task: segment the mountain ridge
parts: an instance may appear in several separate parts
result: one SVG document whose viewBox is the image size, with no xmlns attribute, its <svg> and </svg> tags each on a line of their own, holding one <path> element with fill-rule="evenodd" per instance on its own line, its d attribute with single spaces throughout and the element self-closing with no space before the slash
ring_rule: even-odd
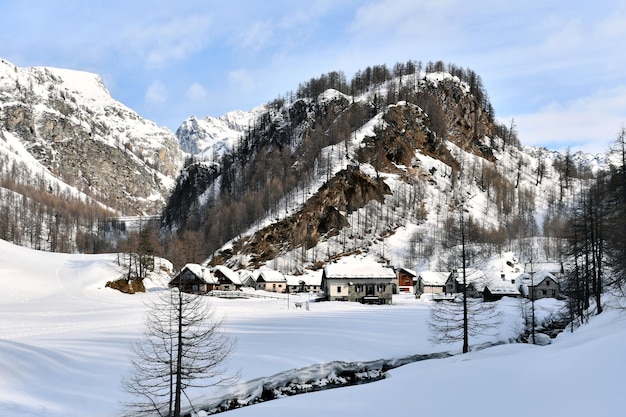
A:
<svg viewBox="0 0 626 417">
<path fill-rule="evenodd" d="M 448 216 L 459 197 L 441 196 L 431 189 L 438 187 L 452 191 L 459 172 L 472 173 L 466 181 L 488 195 L 479 197 L 504 210 L 534 193 L 530 188 L 540 186 L 545 177 L 554 183 L 540 192 L 559 203 L 542 203 L 551 213 L 535 213 L 536 218 L 552 217 L 556 205 L 563 204 L 564 187 L 554 184 L 564 163 L 589 172 L 607 169 L 615 163 L 610 155 L 567 154 L 518 144 L 514 130 L 497 122 L 479 77 L 469 69 L 435 64 L 423 68 L 407 62 L 407 69 L 396 73 L 379 66 L 357 73 L 350 82 L 336 72 L 302 83 L 298 90 L 248 111 L 233 111 L 219 117 L 188 117 L 177 130 L 176 134 L 140 117 L 135 112 L 112 98 L 98 74 L 48 67 L 19 68 L 2 59 L 0 66 L 0 170 L 4 207 L 23 207 L 22 196 L 33 205 L 22 218 L 9 220 L 22 226 L 46 206 L 41 196 L 48 192 L 60 201 L 71 200 L 108 213 L 89 214 L 89 225 L 65 225 L 71 234 L 100 234 L 92 219 L 127 214 L 161 214 L 171 237 L 192 231 L 203 246 L 201 260 L 229 253 L 229 240 L 250 233 L 299 210 L 326 183 L 340 172 L 362 175 L 387 182 L 395 208 L 402 204 L 394 194 L 398 191 L 421 201 L 413 210 L 427 220 L 435 212 Z M 350 223 L 352 213 L 335 209 L 325 210 L 330 218 L 317 217 L 318 226 L 297 226 L 300 236 L 292 242 L 309 249 L 313 241 L 325 240 L 316 227 Z M 52 249 L 42 231 L 22 231 L 16 226 L 12 231 L 0 230 L 0 237 L 11 239 L 28 232 L 30 239 L 20 238 L 23 244 Z M 513 195 L 508 203 L 489 183 L 495 177 Z M 209 216 L 227 221 L 224 226 L 206 225 Z M 46 214 L 42 230 L 49 229 L 54 217 Z M 526 182 L 526 197 L 518 192 L 520 181 Z M 496 227 L 498 222 L 483 219 L 482 224 Z M 404 185 L 390 186 L 398 177 Z M 399 225 L 388 224 L 389 231 Z M 28 194 L 18 188 L 28 187 Z"/>
<path fill-rule="evenodd" d="M 183 162 L 183 154 L 172 132 L 140 117 L 136 112 L 112 98 L 98 75 L 80 71 L 46 67 L 20 68 L 3 59 L 0 63 L 0 181 L 3 188 L 24 197 L 22 202 L 12 196 L 10 201 L 3 201 L 3 208 L 21 213 L 11 218 L 11 231 L 4 230 L 0 237 L 39 248 L 55 248 L 44 231 L 49 231 L 55 215 L 63 218 L 62 234 L 65 238 L 59 240 L 70 245 L 63 250 L 75 248 L 76 236 L 100 234 L 92 218 L 107 218 L 122 214 L 158 214 L 163 206 Z M 32 231 L 28 219 L 44 217 L 42 230 Z M 50 198 L 55 199 L 54 207 L 50 205 Z M 62 207 L 69 203 L 77 208 Z"/>
<path fill-rule="evenodd" d="M 203 236 L 210 236 L 217 226 L 203 224 L 209 216 L 219 222 L 242 215 L 253 206 L 258 216 L 236 222 L 249 224 L 233 234 L 233 240 L 207 255 L 208 261 L 243 268 L 270 265 L 289 272 L 357 250 L 373 253 L 382 261 L 391 262 L 383 237 L 404 227 L 409 229 L 406 248 L 396 248 L 394 263 L 415 263 L 414 242 L 425 239 L 434 242 L 430 251 L 449 243 L 454 228 L 450 221 L 458 216 L 459 204 L 473 205 L 471 220 L 485 239 L 498 239 L 500 245 L 513 240 L 513 230 L 550 227 L 576 191 L 563 177 L 562 165 L 574 166 L 575 157 L 537 148 L 526 148 L 520 145 L 514 132 L 493 120 L 493 112 L 478 79 L 472 72 L 465 73 L 466 82 L 453 74 L 435 71 L 391 77 L 367 88 L 355 97 L 330 87 L 313 96 L 305 95 L 272 102 L 232 153 L 218 163 L 211 162 L 213 173 L 206 183 L 184 174 L 176 187 L 186 190 L 188 211 L 183 211 L 171 227 L 184 229 L 188 217 Z M 307 205 L 335 175 L 348 168 L 375 180 L 381 178 L 392 191 L 383 203 L 368 203 L 345 210 L 329 202 L 313 221 L 306 213 Z M 221 195 L 227 188 L 230 216 L 220 217 Z M 292 170 L 310 170 L 307 179 L 295 180 L 285 185 Z M 363 219 L 385 225 L 373 232 L 363 225 Z M 239 178 L 247 176 L 258 188 L 239 192 L 248 182 Z M 284 166 L 255 176 L 268 160 L 273 167 Z M 269 201 L 277 188 L 285 193 L 273 202 Z M 570 173 L 584 178 L 592 169 L 581 166 L 585 172 Z M 331 231 L 323 229 L 332 224 L 340 226 Z M 475 196 L 465 203 L 463 193 Z M 267 202 L 261 208 L 258 195 Z M 301 223 L 305 217 L 314 223 Z M 286 221 L 284 230 L 278 225 Z M 197 166 L 204 164 L 198 157 Z M 281 240 L 275 236 L 289 236 Z M 346 189 L 359 187 L 351 184 Z"/>
</svg>

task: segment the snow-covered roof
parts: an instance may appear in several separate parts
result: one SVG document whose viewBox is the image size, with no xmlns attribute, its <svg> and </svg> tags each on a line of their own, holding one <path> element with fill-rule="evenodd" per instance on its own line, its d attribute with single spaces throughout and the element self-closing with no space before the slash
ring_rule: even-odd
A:
<svg viewBox="0 0 626 417">
<path fill-rule="evenodd" d="M 253 273 L 247 270 L 241 270 L 238 272 L 241 283 L 244 283 L 249 280 L 255 281 L 256 283 L 256 278 L 257 278 Z"/>
<path fill-rule="evenodd" d="M 484 272 L 478 269 L 472 268 L 465 268 L 465 279 L 467 283 L 474 283 L 474 284 L 482 282 L 484 284 L 488 280 Z M 463 277 L 463 268 L 459 268 L 455 270 L 456 274 L 456 278 L 458 282 L 462 281 Z"/>
<path fill-rule="evenodd" d="M 213 269 L 220 272 L 234 284 L 240 284 L 243 282 L 242 281 L 238 273 L 225 266 L 221 265 L 217 265 Z"/>
<path fill-rule="evenodd" d="M 530 286 L 536 286 L 542 283 L 544 280 L 549 279 L 553 280 L 554 282 L 558 282 L 555 276 L 551 273 L 547 271 L 537 271 L 532 274 L 532 278 L 529 276 L 526 282 L 526 284 Z M 532 285 L 531 284 L 531 279 L 532 281 Z"/>
<path fill-rule="evenodd" d="M 258 281 L 271 282 L 285 282 L 287 281 L 285 277 L 281 272 L 273 270 L 266 269 L 256 271 L 255 277 L 255 281 L 260 282 Z"/>
<path fill-rule="evenodd" d="M 414 277 L 418 277 L 416 276 L 418 275 L 415 270 L 403 267 L 399 269 Z"/>
<path fill-rule="evenodd" d="M 362 262 L 358 263 L 335 263 L 329 264 L 324 267 L 324 273 L 327 278 L 388 278 L 392 279 L 396 277 L 396 275 L 393 269 L 374 262 Z"/>
<path fill-rule="evenodd" d="M 216 283 L 217 281 L 208 268 L 204 267 L 201 265 L 193 263 L 188 263 L 181 269 L 181 273 L 186 269 L 193 273 L 194 275 L 208 283 Z"/>
<path fill-rule="evenodd" d="M 419 277 L 424 285 L 433 286 L 443 286 L 447 280 L 450 275 L 450 272 L 434 271 L 426 270 L 420 272 Z"/>
<path fill-rule="evenodd" d="M 286 278 L 289 286 L 299 286 L 302 280 L 306 285 L 315 285 L 320 286 L 321 284 L 322 273 L 318 273 L 314 274 L 310 274 L 294 276 L 295 275 L 287 275 Z"/>
<path fill-rule="evenodd" d="M 492 281 L 484 287 L 489 290 L 492 294 L 507 295 L 516 295 L 514 296 L 521 295 L 517 287 L 509 281 Z"/>
</svg>

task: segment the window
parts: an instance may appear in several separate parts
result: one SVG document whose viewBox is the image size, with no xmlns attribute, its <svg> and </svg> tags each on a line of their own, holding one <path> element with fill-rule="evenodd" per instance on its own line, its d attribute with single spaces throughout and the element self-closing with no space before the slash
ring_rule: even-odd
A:
<svg viewBox="0 0 626 417">
<path fill-rule="evenodd" d="M 361 284 L 357 284 L 356 286 L 355 284 L 355 291 L 358 293 L 363 291 L 363 288 Z"/>
<path fill-rule="evenodd" d="M 377 291 L 380 292 L 385 292 L 386 286 L 385 284 L 379 284 L 377 287 Z"/>
<path fill-rule="evenodd" d="M 341 293 L 341 286 L 337 286 L 337 293 Z"/>
</svg>

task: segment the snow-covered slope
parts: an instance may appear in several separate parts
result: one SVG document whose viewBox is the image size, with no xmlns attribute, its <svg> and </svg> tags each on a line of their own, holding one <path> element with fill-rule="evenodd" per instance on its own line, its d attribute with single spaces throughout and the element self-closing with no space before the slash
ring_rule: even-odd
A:
<svg viewBox="0 0 626 417">
<path fill-rule="evenodd" d="M 129 295 L 104 287 L 105 282 L 116 277 L 115 255 L 71 255 L 46 253 L 18 247 L 0 240 L 0 372 L 0 414 L 9 417 L 112 417 L 118 415 L 123 394 L 120 390 L 120 379 L 129 371 L 130 343 L 141 336 L 143 330 L 144 302 L 161 290 L 164 280 L 154 283 L 149 293 Z M 485 417 L 506 415 L 552 417 L 566 415 L 619 415 L 623 407 L 616 399 L 620 394 L 626 358 L 622 351 L 626 338 L 623 314 L 610 309 L 573 333 L 564 332 L 547 347 L 510 344 L 447 359 L 427 360 L 390 371 L 390 378 L 370 384 L 280 399 L 229 412 L 225 415 L 248 416 L 326 415 L 347 417 L 388 413 L 410 415 L 417 409 L 429 415 L 447 415 L 454 411 L 455 404 L 489 404 L 476 413 Z M 367 306 L 356 303 L 328 302 L 310 304 L 309 310 L 292 308 L 298 296 L 279 299 L 220 300 L 206 298 L 225 319 L 225 330 L 239 341 L 228 367 L 234 372 L 240 368 L 242 382 L 295 370 L 337 360 L 353 362 L 396 358 L 442 351 L 459 352 L 460 345 L 436 346 L 428 341 L 429 303 L 410 296 L 396 296 L 392 306 Z M 515 335 L 522 324 L 518 300 L 505 300 L 498 304 L 504 315 L 497 339 L 506 340 Z M 223 391 L 197 390 L 190 393 L 197 406 L 243 388 L 237 386 Z M 560 305 L 549 300 L 537 301 L 537 311 L 542 318 Z M 579 391 L 583 384 L 585 401 L 572 401 L 568 396 Z M 451 386 L 457 387 L 459 383 L 453 405 L 449 402 Z M 494 339 L 471 339 L 472 345 Z M 536 391 L 551 395 L 533 395 Z"/>
</svg>

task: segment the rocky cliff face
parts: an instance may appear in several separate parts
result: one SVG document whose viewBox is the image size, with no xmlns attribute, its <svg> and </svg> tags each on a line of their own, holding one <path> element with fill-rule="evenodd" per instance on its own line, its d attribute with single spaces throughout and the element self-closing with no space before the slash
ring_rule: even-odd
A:
<svg viewBox="0 0 626 417">
<path fill-rule="evenodd" d="M 327 183 L 293 215 L 272 224 L 252 235 L 238 239 L 232 249 L 225 253 L 221 254 L 213 260 L 218 263 L 226 261 L 233 253 L 250 257 L 250 266 L 257 267 L 273 259 L 281 253 L 289 252 L 301 247 L 307 250 L 313 248 L 322 240 L 337 236 L 343 228 L 351 226 L 347 215 L 364 207 L 372 201 L 383 203 L 391 191 L 387 184 L 380 178 L 376 179 L 362 173 L 357 167 L 351 166 L 339 172 Z"/>
<path fill-rule="evenodd" d="M 158 214 L 164 205 L 165 200 L 183 163 L 183 155 L 172 132 L 142 118 L 136 113 L 112 98 L 97 75 L 83 72 L 51 68 L 19 68 L 3 60 L 0 63 L 0 132 L 12 135 L 29 154 L 54 177 L 94 198 L 107 206 L 125 214 Z"/>
</svg>

